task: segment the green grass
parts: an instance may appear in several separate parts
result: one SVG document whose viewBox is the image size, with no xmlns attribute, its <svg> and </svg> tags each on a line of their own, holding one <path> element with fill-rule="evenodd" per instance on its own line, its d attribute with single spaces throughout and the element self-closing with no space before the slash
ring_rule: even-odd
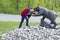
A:
<svg viewBox="0 0 60 40">
<path fill-rule="evenodd" d="M 60 25 L 60 23 L 57 23 L 57 25 Z"/>
<path fill-rule="evenodd" d="M 4 33 L 10 31 L 18 28 L 20 23 L 21 22 L 17 22 L 5 21 L 0 21 L 0 32 Z M 29 24 L 33 26 L 40 24 L 37 22 L 32 23 L 34 22 L 30 22 Z M 25 26 L 25 22 L 24 21 L 23 26 Z"/>
<path fill-rule="evenodd" d="M 4 33 L 14 29 L 18 27 L 19 23 L 17 22 L 12 22 L 4 21 L 0 21 L 0 32 Z"/>
<path fill-rule="evenodd" d="M 0 33 L 3 33 L 16 29 L 19 27 L 20 22 L 16 22 L 6 21 L 0 21 Z M 37 22 L 29 22 L 30 27 L 31 26 L 35 26 L 40 24 Z M 24 21 L 23 26 L 25 26 L 25 22 Z M 60 25 L 60 23 L 57 24 Z"/>
<path fill-rule="evenodd" d="M 60 19 L 60 12 L 57 12 L 57 17 L 59 17 Z"/>
</svg>

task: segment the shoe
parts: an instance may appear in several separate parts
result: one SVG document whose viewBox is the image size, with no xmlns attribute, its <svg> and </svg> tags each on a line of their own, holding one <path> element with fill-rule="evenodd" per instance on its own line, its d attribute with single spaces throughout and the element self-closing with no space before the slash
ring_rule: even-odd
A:
<svg viewBox="0 0 60 40">
<path fill-rule="evenodd" d="M 21 27 L 18 27 L 19 30 Z"/>
<path fill-rule="evenodd" d="M 31 26 L 27 26 L 25 27 L 29 27 Z"/>
</svg>

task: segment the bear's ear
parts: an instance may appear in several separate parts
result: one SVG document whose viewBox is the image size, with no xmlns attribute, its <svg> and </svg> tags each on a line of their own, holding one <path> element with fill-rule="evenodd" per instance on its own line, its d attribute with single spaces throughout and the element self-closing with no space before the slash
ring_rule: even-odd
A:
<svg viewBox="0 0 60 40">
<path fill-rule="evenodd" d="M 36 8 L 34 8 L 34 11 L 36 11 Z"/>
<path fill-rule="evenodd" d="M 37 11 L 37 8 L 39 7 L 35 7 L 34 10 Z"/>
<path fill-rule="evenodd" d="M 38 6 L 34 8 L 34 11 L 39 11 L 40 9 L 40 7 Z"/>
</svg>

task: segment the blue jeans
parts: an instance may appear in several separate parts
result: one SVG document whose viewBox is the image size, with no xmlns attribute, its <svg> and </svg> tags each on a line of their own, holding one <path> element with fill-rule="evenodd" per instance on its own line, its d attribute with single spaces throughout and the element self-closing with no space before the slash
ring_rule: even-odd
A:
<svg viewBox="0 0 60 40">
<path fill-rule="evenodd" d="M 28 25 L 29 19 L 30 18 L 27 18 L 24 16 L 23 15 L 20 23 L 19 28 L 21 28 L 22 24 L 24 21 L 25 18 L 26 20 L 26 26 L 30 26 Z"/>
</svg>

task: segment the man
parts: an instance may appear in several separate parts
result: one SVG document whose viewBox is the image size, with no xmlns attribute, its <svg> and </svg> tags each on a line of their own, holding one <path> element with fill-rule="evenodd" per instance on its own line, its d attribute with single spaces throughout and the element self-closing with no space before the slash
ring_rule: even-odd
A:
<svg viewBox="0 0 60 40">
<path fill-rule="evenodd" d="M 19 27 L 20 29 L 24 20 L 25 18 L 26 20 L 26 26 L 30 26 L 28 25 L 29 19 L 34 11 L 31 7 L 30 9 L 28 8 L 27 8 L 23 10 L 21 14 L 21 21 Z"/>
<path fill-rule="evenodd" d="M 43 21 L 44 21 L 45 18 L 49 19 L 51 22 L 51 24 L 54 24 L 54 26 L 50 28 L 55 28 L 57 24 L 56 24 L 55 20 L 57 16 L 56 17 L 56 12 L 51 10 L 45 9 L 41 7 L 37 6 L 39 7 L 37 7 L 33 9 L 39 13 L 34 15 L 37 16 L 42 16 L 44 17 L 40 20 Z"/>
</svg>

